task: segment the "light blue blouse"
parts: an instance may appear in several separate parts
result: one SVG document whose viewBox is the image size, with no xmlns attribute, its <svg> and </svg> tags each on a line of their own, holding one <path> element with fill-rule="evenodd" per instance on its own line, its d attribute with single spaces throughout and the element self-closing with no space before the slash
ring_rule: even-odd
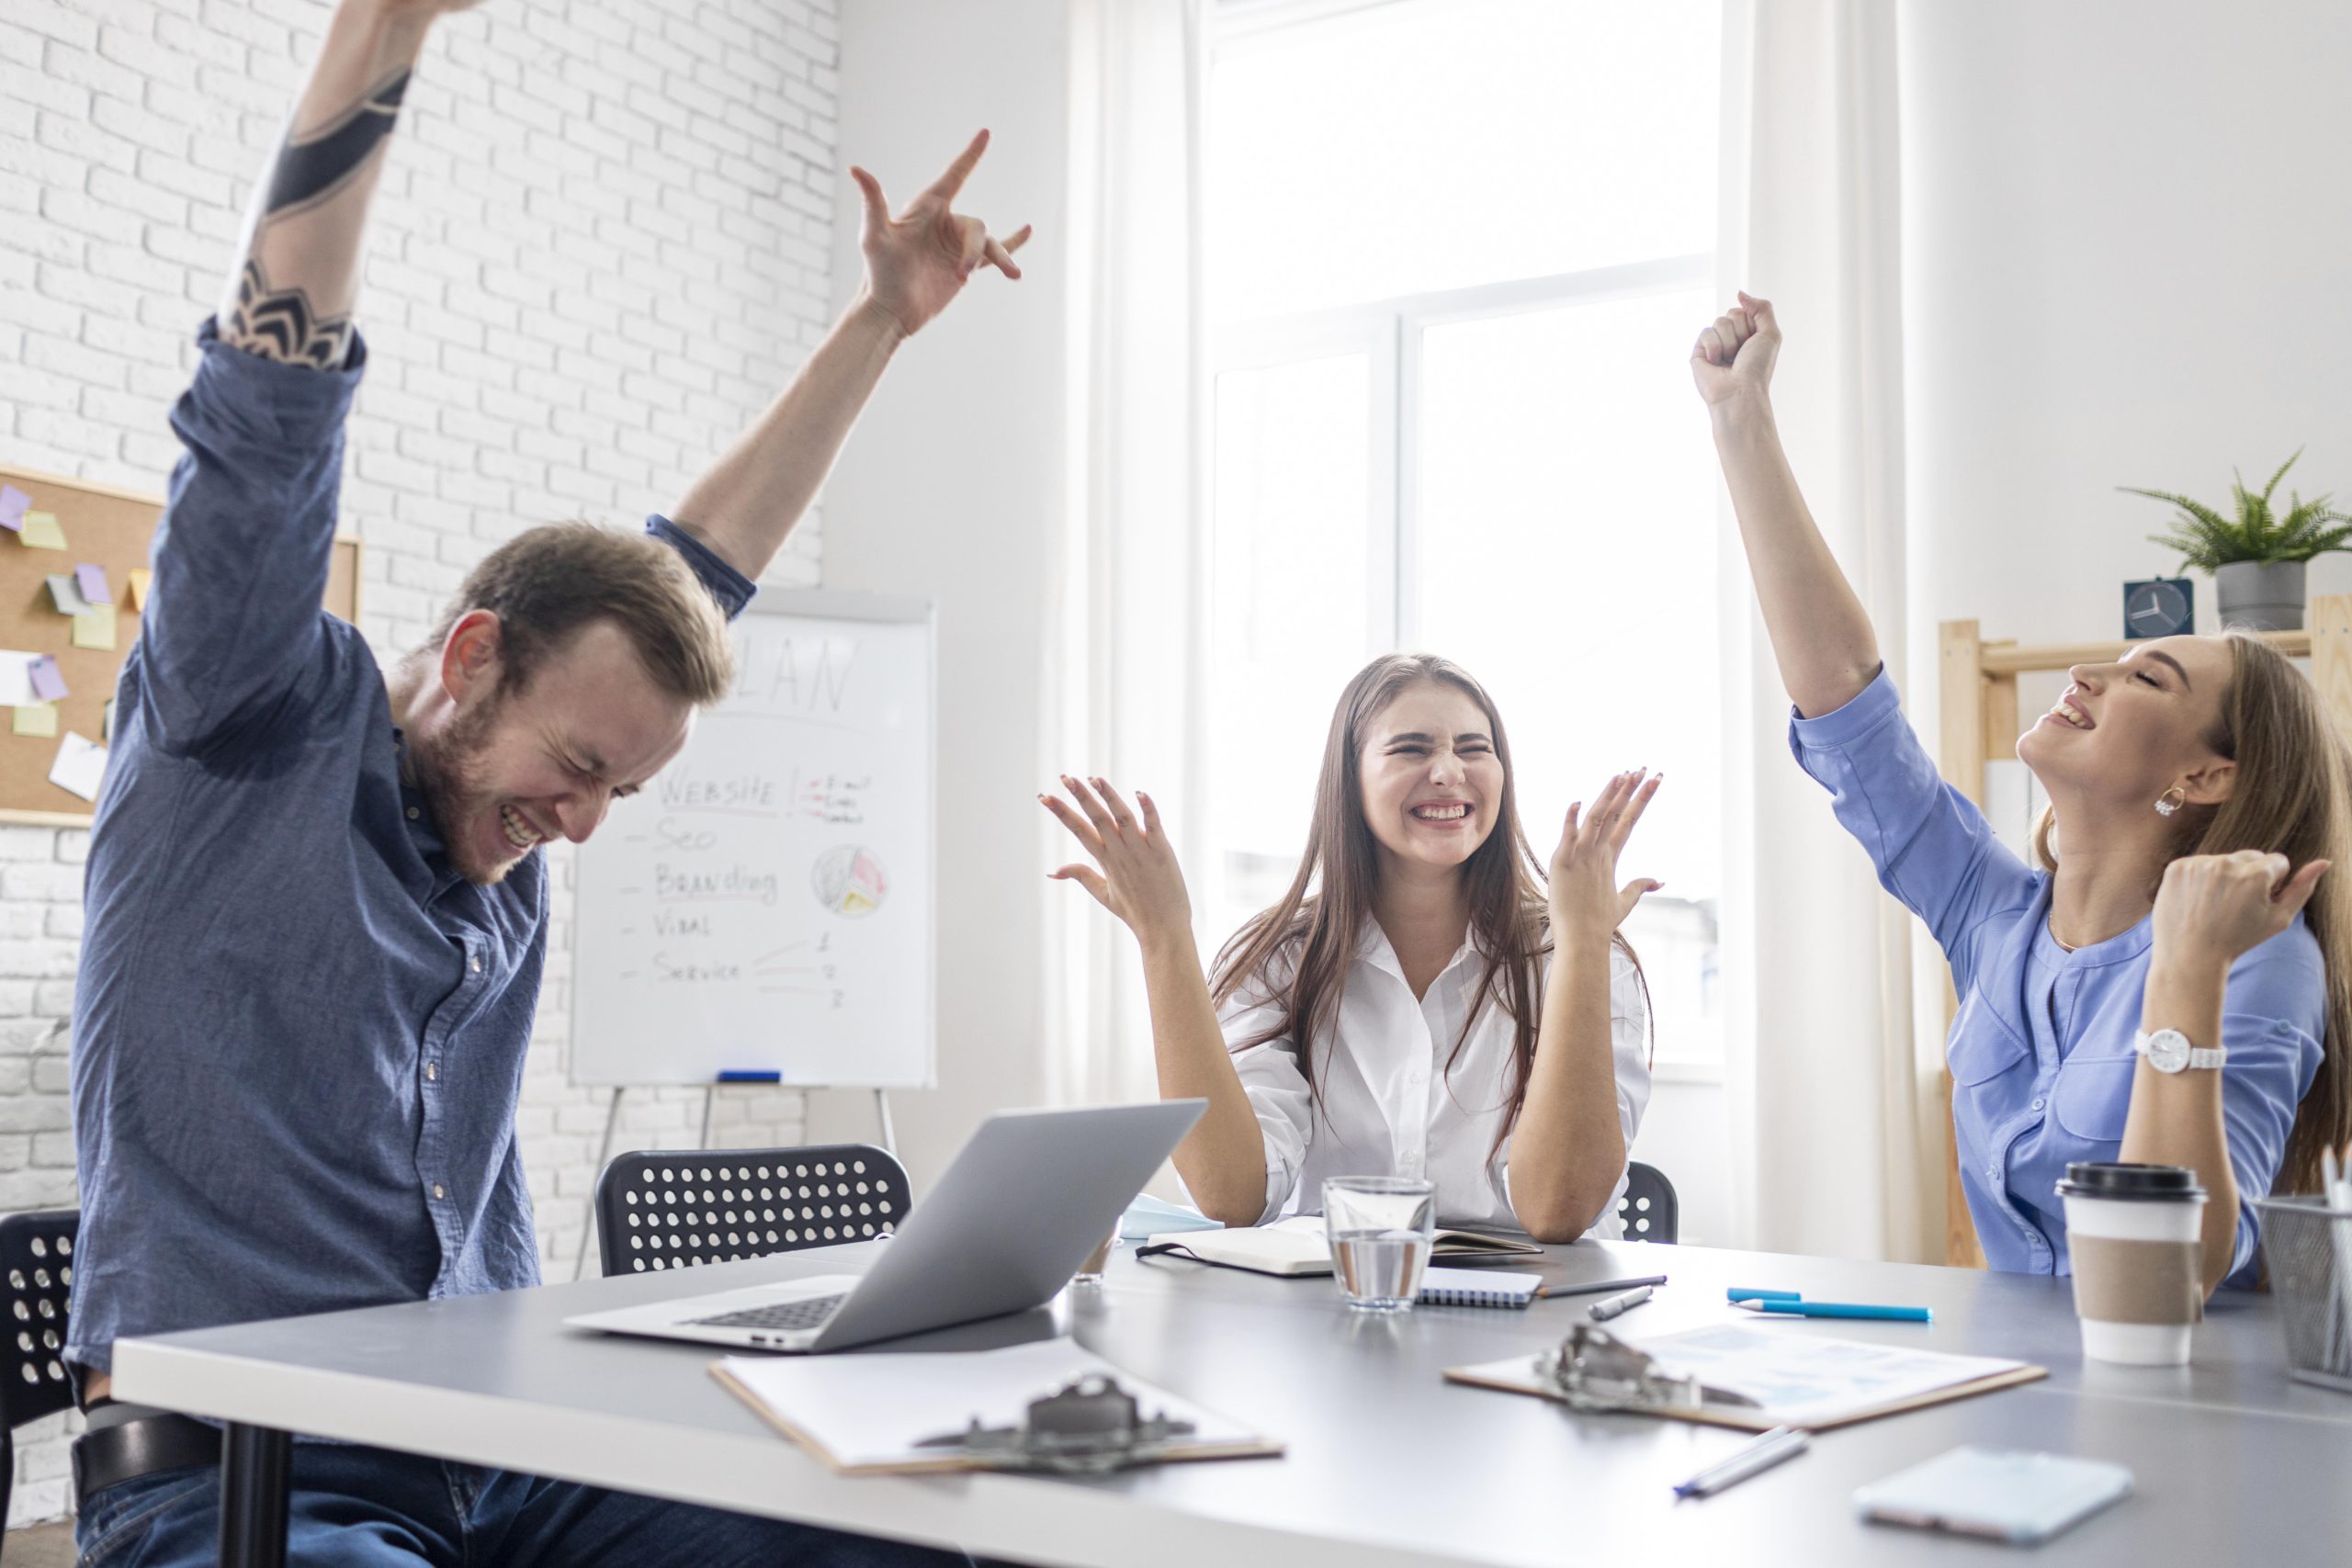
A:
<svg viewBox="0 0 2352 1568">
<path fill-rule="evenodd" d="M 1900 710 L 1898 693 L 1883 671 L 1844 708 L 1811 720 L 1792 716 L 1789 739 L 1801 766 L 1833 793 L 1836 816 L 1870 853 L 1883 886 L 1927 923 L 1950 962 L 1960 1006 L 1948 1038 L 1957 1150 L 1967 1200 L 1988 1264 L 2002 1271 L 2071 1273 L 2062 1201 L 2054 1192 L 2069 1161 L 2118 1158 L 2137 1060 L 2132 1050 L 2151 956 L 2151 921 L 2069 953 L 2048 932 L 2051 879 L 1997 842 L 1981 810 L 1944 782 Z M 2322 1060 L 2326 996 L 2320 947 L 2300 916 L 2288 930 L 2241 957 L 2230 971 L 2223 1006 L 2223 1111 L 2229 1153 L 2241 1201 L 2230 1285 L 2252 1284 L 2258 1227 L 2252 1201 L 2269 1193 L 2298 1106 Z"/>
</svg>

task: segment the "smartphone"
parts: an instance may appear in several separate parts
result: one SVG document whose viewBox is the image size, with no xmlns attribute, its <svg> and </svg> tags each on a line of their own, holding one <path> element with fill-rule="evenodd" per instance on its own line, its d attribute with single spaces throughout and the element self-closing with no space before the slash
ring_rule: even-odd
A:
<svg viewBox="0 0 2352 1568">
<path fill-rule="evenodd" d="M 1935 1529 L 2019 1544 L 2039 1544 L 2132 1493 L 2132 1472 L 2118 1464 L 2041 1452 L 1996 1450 L 1963 1446 L 1856 1490 L 1856 1510 L 1867 1520 Z"/>
</svg>

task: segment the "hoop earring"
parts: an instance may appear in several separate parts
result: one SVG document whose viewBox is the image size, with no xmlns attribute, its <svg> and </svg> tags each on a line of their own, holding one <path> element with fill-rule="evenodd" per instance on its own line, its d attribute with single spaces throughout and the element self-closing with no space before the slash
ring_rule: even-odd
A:
<svg viewBox="0 0 2352 1568">
<path fill-rule="evenodd" d="M 2186 795 L 2182 786 L 2175 784 L 2154 802 L 2155 812 L 2167 818 L 2174 815 L 2186 804 Z"/>
</svg>

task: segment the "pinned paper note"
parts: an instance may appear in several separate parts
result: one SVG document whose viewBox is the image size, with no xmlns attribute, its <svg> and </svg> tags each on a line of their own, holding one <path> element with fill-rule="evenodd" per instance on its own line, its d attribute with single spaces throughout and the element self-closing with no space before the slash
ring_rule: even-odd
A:
<svg viewBox="0 0 2352 1568">
<path fill-rule="evenodd" d="M 28 655 L 25 676 L 28 688 L 34 694 L 34 700 L 43 703 L 54 703 L 67 696 L 67 687 L 56 660 L 50 655 Z M 0 653 L 0 660 L 14 657 Z"/>
<path fill-rule="evenodd" d="M 106 748 L 72 730 L 66 732 L 48 777 L 51 783 L 85 800 L 96 800 L 108 752 Z"/>
<path fill-rule="evenodd" d="M 0 705 L 24 705 L 47 700 L 37 691 L 32 671 L 33 663 L 46 657 L 29 652 L 0 649 Z"/>
<path fill-rule="evenodd" d="M 23 514 L 18 534 L 20 543 L 28 547 L 63 551 L 68 548 L 65 536 L 53 513 L 28 511 Z"/>
<path fill-rule="evenodd" d="M 45 581 L 56 612 L 61 615 L 77 615 L 88 613 L 94 607 L 81 592 L 76 577 L 72 573 L 47 574 Z"/>
<path fill-rule="evenodd" d="M 103 606 L 73 615 L 72 644 L 78 648 L 110 650 L 117 647 L 116 613 L 110 606 Z"/>
<path fill-rule="evenodd" d="M 150 591 L 153 573 L 151 569 L 141 568 L 132 570 L 129 574 L 128 588 L 131 609 L 141 612 Z"/>
<path fill-rule="evenodd" d="M 12 485 L 0 484 L 0 526 L 13 531 L 20 529 L 29 504 L 29 495 Z"/>
<path fill-rule="evenodd" d="M 74 577 L 82 596 L 91 605 L 112 605 L 113 597 L 103 566 L 90 563 L 81 563 L 75 567 Z"/>
<path fill-rule="evenodd" d="M 13 707 L 12 731 L 15 735 L 51 738 L 58 734 L 59 716 L 57 708 L 49 703 Z"/>
</svg>

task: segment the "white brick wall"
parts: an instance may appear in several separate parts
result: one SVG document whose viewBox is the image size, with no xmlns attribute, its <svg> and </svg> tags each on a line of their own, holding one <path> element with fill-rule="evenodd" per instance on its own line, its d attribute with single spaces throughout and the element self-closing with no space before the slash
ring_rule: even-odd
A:
<svg viewBox="0 0 2352 1568">
<path fill-rule="evenodd" d="M 362 320 L 373 357 L 352 429 L 344 524 L 366 538 L 363 630 L 387 660 L 416 641 L 473 560 L 526 525 L 577 515 L 626 523 L 673 502 L 696 470 L 779 389 L 824 330 L 835 170 L 835 0 L 491 0 L 444 26 L 411 88 L 374 222 Z M 158 492 L 177 452 L 164 418 L 190 369 L 192 329 L 219 297 L 253 183 L 306 73 L 331 9 L 327 0 L 6 0 L 0 6 L 0 458 Z M 64 1032 L 79 943 L 83 831 L 0 828 L 0 1209 L 74 1202 Z M 560 853 L 548 977 L 518 1117 L 549 1278 L 567 1278 L 582 1247 L 606 1100 L 566 1081 L 571 865 Z M 26 1429 L 10 1523 L 58 1516 L 68 1504 L 63 1418 Z M 616 1148 L 691 1145 L 701 1132 L 701 1092 L 634 1090 L 626 1098 Z M 714 1143 L 790 1144 L 803 1124 L 797 1095 L 731 1092 L 712 1116 Z M 815 582 L 820 532 L 812 517 L 770 581 Z"/>
</svg>

